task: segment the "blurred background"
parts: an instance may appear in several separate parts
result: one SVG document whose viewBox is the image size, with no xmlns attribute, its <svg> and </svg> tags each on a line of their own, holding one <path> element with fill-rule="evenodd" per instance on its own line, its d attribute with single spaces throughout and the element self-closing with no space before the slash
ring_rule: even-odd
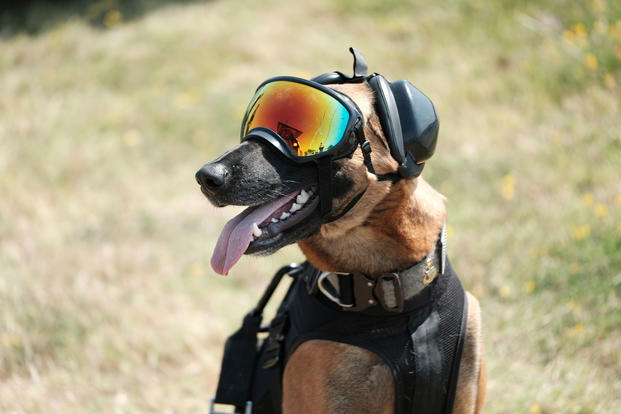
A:
<svg viewBox="0 0 621 414">
<path fill-rule="evenodd" d="M 267 77 L 286 74 L 309 77 L 332 70 L 351 71 L 350 45 L 360 49 L 373 70 L 393 79 L 409 79 L 434 101 L 441 119 L 439 147 L 422 175 L 448 198 L 449 254 L 464 285 L 479 298 L 483 311 L 489 380 L 485 413 L 614 413 L 621 407 L 621 5 L 617 0 L 423 1 L 318 0 L 295 4 L 284 0 L 244 1 L 103 0 L 99 1 L 25 1 L 0 5 L 0 413 L 204 413 L 215 388 L 223 343 L 257 299 L 273 273 L 281 264 L 304 259 L 295 245 L 267 258 L 244 257 L 226 279 L 213 273 L 208 261 L 220 230 L 239 208 L 214 209 L 202 196 L 193 176 L 197 168 L 237 143 L 242 113 L 256 86 Z"/>
</svg>

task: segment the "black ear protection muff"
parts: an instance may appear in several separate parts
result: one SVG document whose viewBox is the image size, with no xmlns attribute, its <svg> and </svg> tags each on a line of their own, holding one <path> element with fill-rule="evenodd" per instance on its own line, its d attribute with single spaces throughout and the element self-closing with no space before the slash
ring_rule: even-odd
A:
<svg viewBox="0 0 621 414">
<path fill-rule="evenodd" d="M 398 172 L 400 177 L 407 178 L 419 176 L 424 166 L 424 162 L 432 156 L 435 150 L 439 126 L 439 121 L 432 101 L 407 80 L 399 80 L 391 83 L 382 76 L 376 73 L 367 76 L 367 65 L 361 53 L 357 49 L 349 48 L 354 57 L 353 69 L 355 74 L 350 77 L 338 71 L 319 75 L 311 80 L 321 84 L 361 83 L 367 81 L 376 96 L 376 102 L 377 112 L 393 158 L 399 163 Z"/>
</svg>

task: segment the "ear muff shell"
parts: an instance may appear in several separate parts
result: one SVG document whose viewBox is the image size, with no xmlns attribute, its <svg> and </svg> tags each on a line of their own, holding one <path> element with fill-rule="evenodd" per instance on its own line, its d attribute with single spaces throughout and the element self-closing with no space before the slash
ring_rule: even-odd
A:
<svg viewBox="0 0 621 414">
<path fill-rule="evenodd" d="M 403 145 L 406 152 L 411 154 L 417 164 L 423 163 L 431 157 L 435 150 L 439 128 L 439 121 L 435 109 L 431 100 L 412 84 L 405 80 L 399 80 L 394 82 L 390 86 L 399 114 L 403 139 Z"/>
<path fill-rule="evenodd" d="M 418 176 L 422 171 L 425 161 L 433 155 L 436 146 L 439 124 L 436 112 L 431 100 L 409 82 L 405 80 L 401 80 L 391 83 L 380 75 L 376 74 L 369 77 L 368 81 L 376 95 L 376 104 L 381 123 L 393 157 L 400 165 L 398 171 L 401 176 L 405 178 Z"/>
</svg>

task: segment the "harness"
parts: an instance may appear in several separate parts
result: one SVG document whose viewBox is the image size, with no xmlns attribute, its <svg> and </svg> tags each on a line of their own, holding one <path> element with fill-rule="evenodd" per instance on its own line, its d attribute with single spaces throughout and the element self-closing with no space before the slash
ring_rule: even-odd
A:
<svg viewBox="0 0 621 414">
<path fill-rule="evenodd" d="M 322 272 L 308 263 L 287 265 L 278 271 L 264 293 L 256 308 L 246 315 L 242 327 L 226 341 L 217 393 L 211 404 L 211 414 L 218 414 L 213 404 L 227 404 L 235 406 L 235 413 L 254 414 L 281 413 L 282 393 L 282 376 L 287 362 L 300 344 L 313 339 L 323 339 L 362 347 L 379 355 L 391 369 L 395 382 L 395 414 L 427 413 L 448 414 L 452 412 L 466 327 L 467 305 L 464 289 L 446 258 L 444 230 L 435 249 L 424 259 L 407 269 L 373 278 L 360 273 L 349 274 Z M 261 327 L 262 311 L 285 274 L 294 279 L 273 320 L 267 325 Z M 265 332 L 269 335 L 262 341 L 257 340 L 259 332 Z"/>
</svg>

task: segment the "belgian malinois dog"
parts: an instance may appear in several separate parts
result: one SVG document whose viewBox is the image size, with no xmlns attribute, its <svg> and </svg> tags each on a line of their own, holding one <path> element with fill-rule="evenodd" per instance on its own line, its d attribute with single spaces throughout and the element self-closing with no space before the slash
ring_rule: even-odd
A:
<svg viewBox="0 0 621 414">
<path fill-rule="evenodd" d="M 377 93 L 365 81 L 327 85 L 334 93 L 352 102 L 361 115 L 359 129 L 368 143 L 367 148 L 357 147 L 351 153 L 333 160 L 329 173 L 332 196 L 330 212 L 337 219 L 326 220 L 321 211 L 321 185 L 317 163 L 297 163 L 283 155 L 282 145 L 287 145 L 291 151 L 299 151 L 299 130 L 283 121 L 273 131 L 281 142 L 271 144 L 269 139 L 244 139 L 242 143 L 199 170 L 196 177 L 204 194 L 215 206 L 239 205 L 250 206 L 246 211 L 230 221 L 223 230 L 212 258 L 212 265 L 218 273 L 225 274 L 243 254 L 270 254 L 291 243 L 297 243 L 310 264 L 323 272 L 360 273 L 373 277 L 409 267 L 421 261 L 434 249 L 446 219 L 445 198 L 419 176 L 395 180 L 379 180 L 380 176 L 394 173 L 400 168 L 391 151 L 376 103 Z M 394 373 L 381 355 L 363 347 L 325 339 L 311 339 L 300 344 L 287 360 L 282 379 L 282 412 L 288 414 L 311 413 L 394 413 L 396 397 Z M 467 327 L 464 336 L 452 412 L 458 414 L 480 413 L 484 399 L 486 376 L 480 310 L 478 300 L 467 292 Z M 365 157 L 370 157 L 374 171 L 370 172 Z"/>
</svg>

